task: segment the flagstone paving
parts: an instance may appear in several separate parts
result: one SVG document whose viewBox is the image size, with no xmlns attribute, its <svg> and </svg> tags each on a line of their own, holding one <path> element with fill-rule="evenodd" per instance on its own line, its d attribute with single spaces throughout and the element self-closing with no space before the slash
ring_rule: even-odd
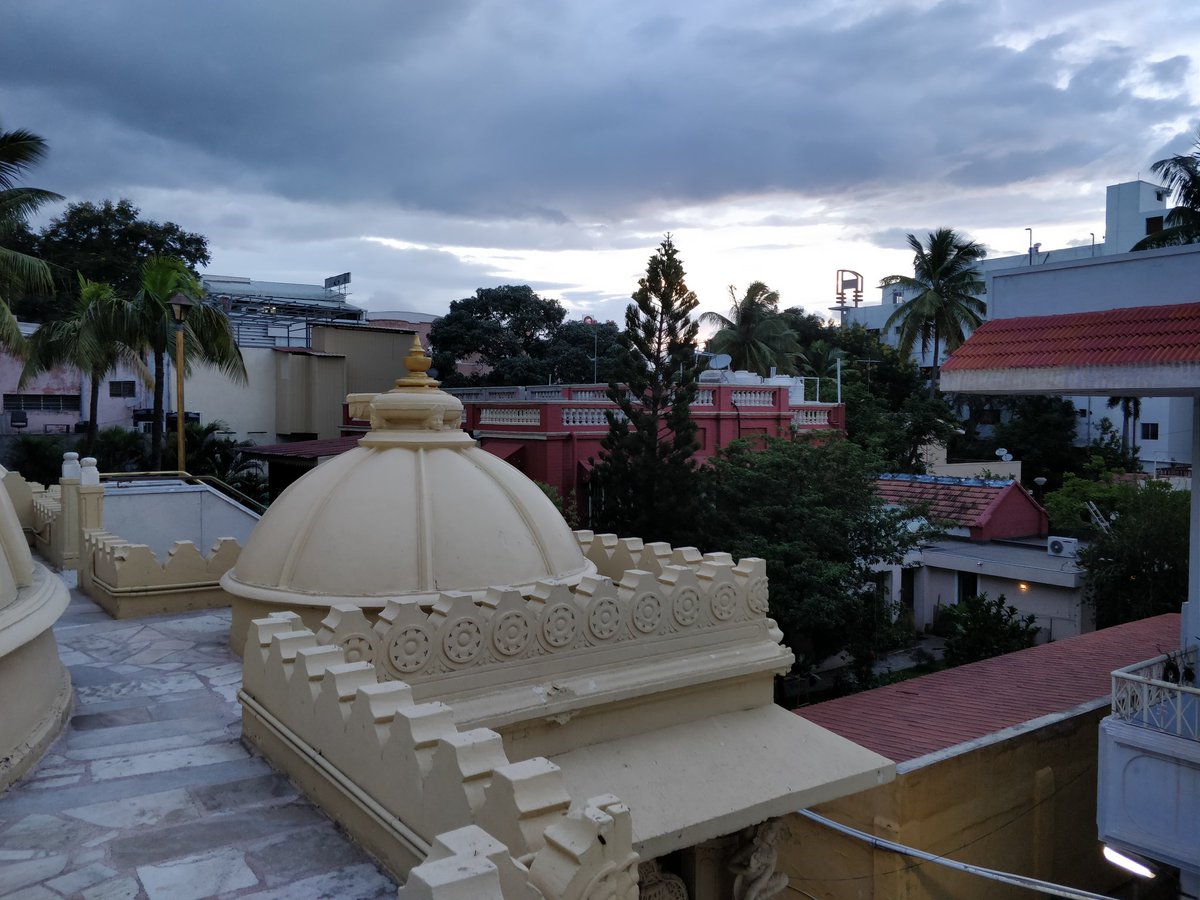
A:
<svg viewBox="0 0 1200 900">
<path fill-rule="evenodd" d="M 55 627 L 62 659 L 71 671 L 76 701 L 71 721 L 34 770 L 0 796 L 0 898 L 7 900 L 199 900 L 210 897 L 291 900 L 391 898 L 397 885 L 283 777 L 240 741 L 240 710 L 235 697 L 241 681 L 241 662 L 228 650 L 229 611 L 222 610 L 117 621 L 75 590 L 69 608 Z"/>
</svg>

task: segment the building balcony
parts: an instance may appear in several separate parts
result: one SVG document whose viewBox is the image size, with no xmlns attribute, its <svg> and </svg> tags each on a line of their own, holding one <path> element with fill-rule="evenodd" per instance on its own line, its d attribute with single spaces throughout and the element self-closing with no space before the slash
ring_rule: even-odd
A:
<svg viewBox="0 0 1200 900">
<path fill-rule="evenodd" d="M 1197 648 L 1191 647 L 1184 651 L 1176 651 L 1112 672 L 1112 713 L 1101 722 L 1099 751 L 1097 822 L 1100 840 L 1192 873 L 1200 871 L 1200 738 L 1200 690 L 1196 686 Z"/>
</svg>

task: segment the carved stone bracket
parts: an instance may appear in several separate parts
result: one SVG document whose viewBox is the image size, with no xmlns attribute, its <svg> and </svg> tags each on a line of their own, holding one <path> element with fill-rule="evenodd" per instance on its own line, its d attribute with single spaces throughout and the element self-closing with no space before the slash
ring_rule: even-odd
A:
<svg viewBox="0 0 1200 900">
<path fill-rule="evenodd" d="M 769 900 L 779 894 L 789 884 L 786 873 L 776 871 L 778 860 L 777 844 L 787 831 L 782 819 L 773 819 L 747 829 L 742 833 L 740 846 L 730 857 L 728 867 L 734 875 L 733 900 Z"/>
<path fill-rule="evenodd" d="M 683 879 L 676 875 L 663 872 L 657 859 L 639 863 L 639 900 L 690 900 Z"/>
</svg>

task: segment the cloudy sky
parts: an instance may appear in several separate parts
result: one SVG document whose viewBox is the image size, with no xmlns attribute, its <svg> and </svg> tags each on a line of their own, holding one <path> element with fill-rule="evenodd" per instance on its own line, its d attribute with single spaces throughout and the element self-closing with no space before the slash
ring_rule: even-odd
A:
<svg viewBox="0 0 1200 900">
<path fill-rule="evenodd" d="M 526 282 L 579 314 L 618 318 L 655 244 L 672 232 L 704 309 L 728 307 L 727 287 L 762 279 L 782 293 L 784 303 L 822 312 L 831 304 L 837 268 L 858 269 L 871 289 L 887 273 L 912 271 L 903 234 L 947 225 L 966 231 L 997 255 L 1024 251 L 1029 226 L 1046 249 L 1103 238 L 1105 185 L 1146 176 L 1153 160 L 1188 149 L 1200 115 L 1200 5 L 1062 0 L 907 2 L 903 0 L 557 0 L 210 0 L 188 3 L 153 0 L 31 0 L 6 4 L 0 54 L 0 128 L 28 127 L 49 140 L 50 157 L 27 181 L 77 200 L 128 197 L 150 218 L 175 221 L 209 237 L 213 273 L 312 283 L 349 269 L 355 304 L 438 313 L 479 286 Z"/>
</svg>

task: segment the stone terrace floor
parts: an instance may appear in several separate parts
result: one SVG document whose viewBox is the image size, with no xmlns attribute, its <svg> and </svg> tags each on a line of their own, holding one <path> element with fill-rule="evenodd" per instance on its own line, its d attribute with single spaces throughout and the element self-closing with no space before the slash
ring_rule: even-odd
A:
<svg viewBox="0 0 1200 900">
<path fill-rule="evenodd" d="M 70 670 L 75 692 L 73 718 L 36 767 L 0 796 L 0 896 L 9 900 L 143 900 L 197 900 L 210 897 L 282 900 L 394 898 L 397 886 L 328 819 L 240 739 L 240 710 L 235 697 L 241 682 L 241 663 L 228 649 L 229 610 L 115 621 L 85 596 L 73 589 L 70 606 L 55 627 L 62 660 Z"/>
</svg>

